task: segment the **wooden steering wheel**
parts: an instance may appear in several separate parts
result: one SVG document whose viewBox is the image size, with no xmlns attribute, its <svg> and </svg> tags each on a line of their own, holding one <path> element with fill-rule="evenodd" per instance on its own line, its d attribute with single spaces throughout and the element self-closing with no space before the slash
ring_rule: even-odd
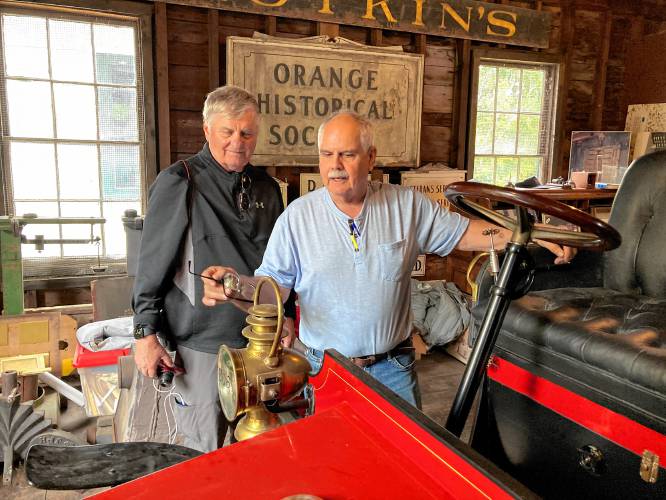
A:
<svg viewBox="0 0 666 500">
<path fill-rule="evenodd" d="M 525 243 L 530 240 L 539 239 L 567 246 L 600 251 L 611 250 L 620 246 L 621 238 L 618 232 L 611 226 L 574 207 L 529 192 L 480 183 L 470 182 L 455 182 L 446 187 L 445 196 L 450 202 L 462 211 L 513 231 L 512 242 Z M 548 214 L 580 227 L 580 232 L 565 229 L 537 227 L 528 222 L 527 209 L 531 209 Z M 512 219 L 472 201 L 466 198 L 483 198 L 493 201 L 511 204 L 516 207 L 517 219 Z"/>
</svg>

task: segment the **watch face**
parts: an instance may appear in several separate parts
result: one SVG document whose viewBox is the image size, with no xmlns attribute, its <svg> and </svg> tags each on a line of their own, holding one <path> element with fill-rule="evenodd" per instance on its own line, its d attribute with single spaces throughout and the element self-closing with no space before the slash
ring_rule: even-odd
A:
<svg viewBox="0 0 666 500">
<path fill-rule="evenodd" d="M 134 338 L 138 340 L 139 339 L 144 338 L 145 334 L 144 329 L 143 327 L 135 327 L 133 331 L 133 334 Z"/>
<path fill-rule="evenodd" d="M 221 406 L 225 416 L 230 421 L 237 417 L 239 410 L 239 394 L 240 392 L 239 379 L 237 371 L 242 369 L 242 364 L 237 363 L 235 352 L 226 346 L 221 346 L 218 355 L 218 389 Z"/>
</svg>

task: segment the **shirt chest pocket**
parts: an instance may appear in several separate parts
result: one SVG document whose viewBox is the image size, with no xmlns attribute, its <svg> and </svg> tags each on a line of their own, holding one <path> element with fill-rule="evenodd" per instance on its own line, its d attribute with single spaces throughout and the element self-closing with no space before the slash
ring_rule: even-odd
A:
<svg viewBox="0 0 666 500">
<path fill-rule="evenodd" d="M 403 239 L 392 243 L 382 244 L 378 245 L 379 251 L 380 268 L 383 279 L 387 281 L 400 281 L 405 275 L 407 265 L 406 258 L 407 241 Z"/>
</svg>

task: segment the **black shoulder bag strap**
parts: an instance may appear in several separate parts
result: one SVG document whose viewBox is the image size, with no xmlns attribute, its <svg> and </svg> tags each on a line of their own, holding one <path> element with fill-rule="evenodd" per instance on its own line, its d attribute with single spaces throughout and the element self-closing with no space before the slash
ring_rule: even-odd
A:
<svg viewBox="0 0 666 500">
<path fill-rule="evenodd" d="M 193 185 L 190 167 L 186 160 L 181 160 L 185 168 L 186 173 L 188 182 L 187 195 L 187 205 L 188 225 L 192 224 L 191 223 L 191 217 L 193 194 Z"/>
</svg>

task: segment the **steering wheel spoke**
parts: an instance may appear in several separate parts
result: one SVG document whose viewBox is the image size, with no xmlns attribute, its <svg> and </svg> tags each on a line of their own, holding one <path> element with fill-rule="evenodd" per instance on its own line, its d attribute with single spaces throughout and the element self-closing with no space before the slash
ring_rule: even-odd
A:
<svg viewBox="0 0 666 500">
<path fill-rule="evenodd" d="M 514 231 L 517 225 L 515 220 L 500 213 L 470 200 L 464 200 L 464 204 L 473 209 L 475 213 L 485 219 L 509 230 Z"/>
<path fill-rule="evenodd" d="M 588 245 L 601 243 L 600 238 L 596 234 L 555 228 L 534 227 L 531 234 L 531 240 L 544 240 L 568 246 L 578 246 L 578 242 Z"/>
</svg>

